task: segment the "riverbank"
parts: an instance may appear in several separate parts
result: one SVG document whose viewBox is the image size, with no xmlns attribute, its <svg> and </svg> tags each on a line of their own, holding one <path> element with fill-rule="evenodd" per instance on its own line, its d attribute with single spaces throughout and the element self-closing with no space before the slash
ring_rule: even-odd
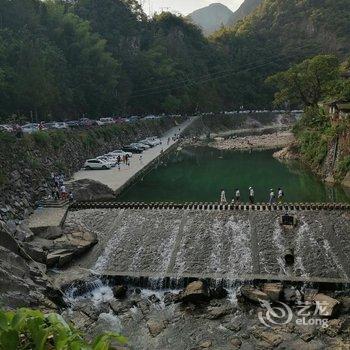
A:
<svg viewBox="0 0 350 350">
<path fill-rule="evenodd" d="M 51 173 L 62 174 L 68 179 L 81 168 L 85 160 L 120 148 L 124 145 L 151 136 L 161 136 L 170 129 L 179 125 L 186 119 L 182 117 L 165 117 L 158 120 L 141 121 L 134 124 L 119 124 L 84 130 L 69 130 L 46 132 L 37 132 L 19 139 L 14 136 L 4 133 L 0 133 L 0 220 L 7 221 L 12 220 L 18 223 L 32 213 L 38 201 L 51 194 Z"/>
<path fill-rule="evenodd" d="M 117 167 L 107 170 L 100 171 L 92 170 L 86 170 L 82 169 L 75 173 L 72 179 L 69 183 L 80 180 L 86 179 L 100 182 L 108 187 L 117 193 L 121 191 L 143 171 L 147 168 L 163 154 L 169 150 L 177 144 L 179 140 L 174 136 L 184 132 L 198 117 L 193 117 L 180 124 L 175 126 L 160 136 L 161 144 L 143 152 L 141 158 L 139 154 L 134 154 L 130 161 L 130 166 L 122 164 L 120 171 Z"/>
<path fill-rule="evenodd" d="M 289 131 L 276 131 L 278 132 L 259 135 L 254 135 L 239 137 L 239 136 L 226 139 L 219 138 L 215 138 L 213 141 L 209 142 L 208 146 L 221 150 L 256 150 L 263 149 L 267 150 L 270 149 L 283 148 L 288 146 L 292 144 L 295 140 L 294 135 Z"/>
</svg>

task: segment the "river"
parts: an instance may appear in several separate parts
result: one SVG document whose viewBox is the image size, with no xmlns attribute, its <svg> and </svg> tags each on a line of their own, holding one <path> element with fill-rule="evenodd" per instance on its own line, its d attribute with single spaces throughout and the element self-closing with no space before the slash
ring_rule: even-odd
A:
<svg viewBox="0 0 350 350">
<path fill-rule="evenodd" d="M 276 191 L 280 186 L 285 194 L 285 200 L 289 202 L 350 202 L 350 199 L 341 187 L 330 187 L 326 185 L 306 167 L 297 161 L 283 163 L 271 157 L 274 151 L 237 152 L 228 150 L 224 151 L 206 147 L 190 147 L 171 153 L 158 166 L 145 175 L 136 183 L 127 189 L 118 197 L 118 201 L 154 202 L 160 201 L 173 202 L 209 202 L 218 201 L 221 189 L 225 189 L 228 201 L 232 199 L 235 188 L 240 188 L 242 201 L 248 201 L 248 188 L 253 185 L 257 202 L 267 202 L 271 187 Z"/>
</svg>

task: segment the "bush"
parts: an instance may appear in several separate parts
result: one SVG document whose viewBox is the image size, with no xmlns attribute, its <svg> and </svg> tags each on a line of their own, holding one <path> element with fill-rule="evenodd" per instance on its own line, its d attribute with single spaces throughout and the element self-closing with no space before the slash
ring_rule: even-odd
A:
<svg viewBox="0 0 350 350">
<path fill-rule="evenodd" d="M 50 140 L 50 134 L 44 131 L 40 131 L 33 133 L 32 136 L 33 139 L 38 146 L 46 146 L 49 144 Z"/>
<path fill-rule="evenodd" d="M 126 344 L 126 339 L 118 334 L 108 333 L 99 336 L 91 342 L 85 341 L 81 335 L 74 329 L 68 325 L 60 315 L 53 313 L 44 315 L 41 311 L 28 309 L 20 309 L 15 312 L 10 311 L 6 312 L 0 310 L 0 350 L 19 350 L 30 349 L 43 350 L 47 349 L 68 350 L 72 349 L 97 350 L 106 350 L 111 349 L 111 342 L 115 341 L 121 344 Z"/>
</svg>

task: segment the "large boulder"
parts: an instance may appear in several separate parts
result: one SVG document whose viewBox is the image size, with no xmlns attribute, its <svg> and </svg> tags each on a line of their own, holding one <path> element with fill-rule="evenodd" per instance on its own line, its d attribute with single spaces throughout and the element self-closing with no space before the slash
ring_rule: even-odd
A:
<svg viewBox="0 0 350 350">
<path fill-rule="evenodd" d="M 241 289 L 241 294 L 247 299 L 254 302 L 259 303 L 261 299 L 262 300 L 269 300 L 269 296 L 267 294 L 262 291 L 258 289 L 248 285 L 249 286 L 242 286 Z"/>
<path fill-rule="evenodd" d="M 97 181 L 92 180 L 88 179 L 78 180 L 67 184 L 68 191 L 72 191 L 74 195 L 75 200 L 79 201 L 104 200 L 113 200 L 115 197 L 114 191 L 107 186 Z"/>
<path fill-rule="evenodd" d="M 184 291 L 180 292 L 180 297 L 179 299 L 183 302 L 199 303 L 209 299 L 209 292 L 207 288 L 203 282 L 201 281 L 194 281 L 187 286 Z"/>
<path fill-rule="evenodd" d="M 314 296 L 313 301 L 320 306 L 318 307 L 319 315 L 322 316 L 327 316 L 325 317 L 333 316 L 336 311 L 336 309 L 340 304 L 340 302 L 324 294 L 320 293 L 319 293 Z"/>
</svg>

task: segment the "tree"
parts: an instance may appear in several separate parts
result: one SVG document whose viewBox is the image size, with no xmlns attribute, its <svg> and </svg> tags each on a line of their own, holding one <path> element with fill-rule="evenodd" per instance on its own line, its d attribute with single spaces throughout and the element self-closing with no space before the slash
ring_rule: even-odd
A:
<svg viewBox="0 0 350 350">
<path fill-rule="evenodd" d="M 337 84 L 340 76 L 339 65 L 338 59 L 332 55 L 318 55 L 301 63 L 294 66 L 286 71 L 278 73 L 267 79 L 267 81 L 277 87 L 278 91 L 275 95 L 275 105 L 281 105 L 287 102 L 294 104 L 298 104 L 302 103 L 304 107 L 316 107 L 320 101 L 326 97 L 335 93 Z"/>
</svg>

